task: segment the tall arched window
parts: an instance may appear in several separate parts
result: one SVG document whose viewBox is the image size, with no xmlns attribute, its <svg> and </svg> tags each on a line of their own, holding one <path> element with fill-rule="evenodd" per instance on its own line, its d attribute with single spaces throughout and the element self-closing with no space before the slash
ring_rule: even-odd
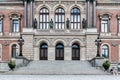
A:
<svg viewBox="0 0 120 80">
<path fill-rule="evenodd" d="M 75 7 L 71 10 L 71 29 L 80 29 L 80 24 L 81 20 L 80 15 L 80 9 Z"/>
<path fill-rule="evenodd" d="M 109 58 L 109 47 L 107 45 L 103 45 L 102 48 L 102 57 L 107 58 Z"/>
<path fill-rule="evenodd" d="M 15 57 L 14 58 L 18 56 L 18 48 L 16 44 L 13 44 L 12 47 L 12 52 L 11 57 Z"/>
<path fill-rule="evenodd" d="M 64 29 L 65 27 L 65 12 L 63 8 L 60 7 L 56 9 L 55 12 L 55 29 Z"/>
<path fill-rule="evenodd" d="M 46 43 L 42 43 L 40 46 L 40 60 L 47 60 L 48 59 L 47 55 L 48 57 L 48 45 Z"/>
<path fill-rule="evenodd" d="M 74 43 L 72 46 L 72 60 L 80 60 L 80 48 L 78 44 Z"/>
<path fill-rule="evenodd" d="M 40 20 L 39 18 L 40 24 L 39 22 L 40 29 L 49 29 L 49 10 L 48 9 L 44 7 L 45 8 L 40 9 Z"/>
<path fill-rule="evenodd" d="M 56 60 L 64 60 L 64 45 L 62 43 L 58 43 L 56 46 L 56 54 L 55 57 L 56 55 Z"/>
</svg>

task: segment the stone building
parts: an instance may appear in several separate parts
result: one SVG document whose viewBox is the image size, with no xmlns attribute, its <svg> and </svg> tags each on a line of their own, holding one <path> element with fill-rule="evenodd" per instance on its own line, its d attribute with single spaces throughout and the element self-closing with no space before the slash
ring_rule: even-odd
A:
<svg viewBox="0 0 120 80">
<path fill-rule="evenodd" d="M 20 47 L 18 43 L 18 40 L 21 34 L 24 40 L 24 44 L 22 49 L 23 53 L 23 56 L 29 59 L 36 60 L 90 60 L 95 57 L 96 57 L 97 51 L 97 46 L 95 45 L 95 41 L 98 37 L 98 35 L 101 40 L 100 45 L 98 50 L 101 57 L 107 58 L 108 59 L 113 62 L 119 62 L 120 58 L 120 25 L 120 1 L 118 0 L 1 0 L 0 3 L 0 59 L 4 61 L 6 61 L 14 57 L 18 56 L 20 51 Z"/>
</svg>

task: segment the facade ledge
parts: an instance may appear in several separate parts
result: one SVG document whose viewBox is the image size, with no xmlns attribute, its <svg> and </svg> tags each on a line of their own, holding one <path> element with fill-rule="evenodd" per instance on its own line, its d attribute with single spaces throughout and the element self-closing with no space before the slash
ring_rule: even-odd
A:
<svg viewBox="0 0 120 80">
<path fill-rule="evenodd" d="M 9 33 L 9 36 L 16 37 L 20 36 L 20 32 L 13 32 Z"/>
<path fill-rule="evenodd" d="M 101 32 L 100 35 L 101 36 L 111 36 L 111 33 L 108 33 L 104 32 L 106 33 Z"/>
</svg>

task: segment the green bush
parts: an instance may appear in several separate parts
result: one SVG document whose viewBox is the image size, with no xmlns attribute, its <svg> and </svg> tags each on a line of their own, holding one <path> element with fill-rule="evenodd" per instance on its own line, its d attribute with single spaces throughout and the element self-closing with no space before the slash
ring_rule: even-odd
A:
<svg viewBox="0 0 120 80">
<path fill-rule="evenodd" d="M 10 60 L 8 63 L 9 68 L 12 70 L 14 69 L 16 65 L 15 61 Z"/>
<path fill-rule="evenodd" d="M 103 66 L 105 70 L 108 70 L 110 66 L 110 62 L 106 60 L 103 64 L 102 66 Z"/>
</svg>

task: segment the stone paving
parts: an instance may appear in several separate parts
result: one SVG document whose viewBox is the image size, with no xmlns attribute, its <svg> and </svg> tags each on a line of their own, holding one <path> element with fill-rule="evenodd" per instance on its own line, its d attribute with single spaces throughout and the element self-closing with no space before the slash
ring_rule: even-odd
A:
<svg viewBox="0 0 120 80">
<path fill-rule="evenodd" d="M 0 75 L 0 80 L 120 80 L 120 76 L 118 75 Z"/>
</svg>

